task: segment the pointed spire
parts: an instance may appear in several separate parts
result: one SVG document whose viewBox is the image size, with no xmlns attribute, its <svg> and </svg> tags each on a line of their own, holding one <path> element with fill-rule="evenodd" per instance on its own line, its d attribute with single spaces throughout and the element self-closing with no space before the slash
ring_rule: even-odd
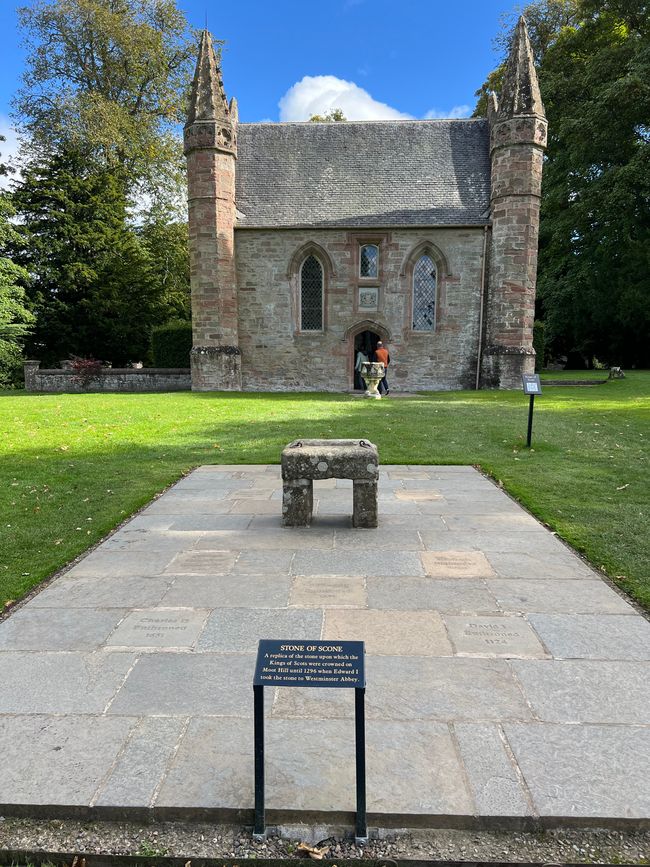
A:
<svg viewBox="0 0 650 867">
<path fill-rule="evenodd" d="M 238 104 L 236 98 L 232 97 L 230 101 L 229 108 L 230 115 L 233 126 L 237 124 L 239 119 L 238 112 Z"/>
<path fill-rule="evenodd" d="M 496 119 L 498 112 L 498 99 L 496 94 L 494 91 L 490 91 L 488 95 L 487 102 L 487 117 L 489 122 L 492 123 Z"/>
<path fill-rule="evenodd" d="M 207 29 L 202 32 L 197 63 L 193 80 L 186 127 L 195 122 L 230 120 L 230 115 L 220 68 L 213 47 L 211 35 Z"/>
<path fill-rule="evenodd" d="M 499 101 L 498 115 L 500 120 L 521 116 L 538 115 L 544 117 L 545 113 L 541 98 L 537 76 L 534 65 L 533 53 L 523 14 L 517 23 L 512 42 Z"/>
</svg>

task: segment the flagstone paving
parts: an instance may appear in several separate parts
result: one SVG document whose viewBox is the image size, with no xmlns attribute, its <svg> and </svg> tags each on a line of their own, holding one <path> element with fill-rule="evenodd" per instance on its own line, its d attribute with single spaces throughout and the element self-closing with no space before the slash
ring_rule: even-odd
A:
<svg viewBox="0 0 650 867">
<path fill-rule="evenodd" d="M 379 484 L 380 525 L 375 531 L 351 528 L 352 490 L 348 479 L 315 483 L 312 528 L 281 528 L 281 474 L 278 466 L 207 466 L 195 470 L 0 623 L 0 813 L 128 815 L 203 816 L 250 821 L 253 798 L 252 676 L 259 639 L 358 639 L 366 642 L 368 811 L 371 825 L 509 825 L 574 823 L 650 824 L 650 623 L 562 543 L 473 467 L 382 466 Z M 269 821 L 325 821 L 354 811 L 354 702 L 349 689 L 266 689 L 267 808 Z"/>
</svg>

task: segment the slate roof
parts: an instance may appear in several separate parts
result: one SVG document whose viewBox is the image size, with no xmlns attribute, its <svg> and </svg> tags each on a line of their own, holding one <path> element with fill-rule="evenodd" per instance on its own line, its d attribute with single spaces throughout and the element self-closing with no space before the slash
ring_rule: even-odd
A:
<svg viewBox="0 0 650 867">
<path fill-rule="evenodd" d="M 239 124 L 236 199 L 238 214 L 237 227 L 378 227 L 458 225 L 484 225 L 490 190 L 489 131 L 486 119 L 465 119 L 459 120 Z"/>
</svg>

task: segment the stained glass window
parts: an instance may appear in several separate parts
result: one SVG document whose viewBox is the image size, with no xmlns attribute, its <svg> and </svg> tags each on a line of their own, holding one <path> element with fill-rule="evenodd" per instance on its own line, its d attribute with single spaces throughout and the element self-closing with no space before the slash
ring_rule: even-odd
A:
<svg viewBox="0 0 650 867">
<path fill-rule="evenodd" d="M 360 277 L 377 278 L 378 274 L 379 248 L 375 245 L 368 244 L 361 246 L 360 253 Z"/>
<path fill-rule="evenodd" d="M 432 331 L 434 327 L 435 317 L 436 283 L 436 266 L 430 256 L 424 255 L 418 259 L 413 272 L 413 331 Z"/>
<path fill-rule="evenodd" d="M 315 256 L 310 255 L 303 264 L 301 270 L 301 331 L 321 331 L 323 326 L 323 272 L 321 264 Z"/>
</svg>

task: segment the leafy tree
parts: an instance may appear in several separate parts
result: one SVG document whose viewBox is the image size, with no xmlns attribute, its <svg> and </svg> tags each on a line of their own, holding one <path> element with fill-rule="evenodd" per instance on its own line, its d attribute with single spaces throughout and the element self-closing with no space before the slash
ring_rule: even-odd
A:
<svg viewBox="0 0 650 867">
<path fill-rule="evenodd" d="M 340 108 L 335 108 L 323 115 L 315 114 L 309 118 L 310 122 L 345 122 L 347 119 Z"/>
<path fill-rule="evenodd" d="M 118 167 L 130 185 L 144 184 L 150 196 L 159 196 L 161 186 L 169 192 L 179 177 L 181 153 L 175 126 L 184 119 L 186 90 L 196 53 L 196 41 L 190 33 L 184 13 L 177 8 L 176 0 L 36 0 L 19 9 L 19 19 L 25 35 L 26 65 L 22 86 L 13 104 L 31 143 L 31 149 L 42 155 L 63 150 L 82 150 L 103 167 Z"/>
<path fill-rule="evenodd" d="M 30 330 L 34 317 L 27 308 L 25 292 L 22 284 L 26 283 L 28 276 L 27 272 L 6 255 L 10 248 L 19 242 L 19 236 L 10 221 L 14 213 L 8 194 L 2 192 L 0 196 L 0 387 L 4 388 L 19 382 L 23 343 Z M 0 163 L 0 175 L 5 175 L 9 172 L 6 165 Z M 0 135 L 0 141 L 5 141 L 4 137 Z"/>
<path fill-rule="evenodd" d="M 29 165 L 13 196 L 21 221 L 18 229 L 25 240 L 15 259 L 30 273 L 29 293 L 37 318 L 35 333 L 28 343 L 31 352 L 48 363 L 74 355 L 91 356 L 119 364 L 145 358 L 149 348 L 151 328 L 168 318 L 169 307 L 164 300 L 164 290 L 158 285 L 148 250 L 136 231 L 127 225 L 124 186 L 113 169 L 97 169 L 78 151 L 65 151 Z"/>
</svg>

